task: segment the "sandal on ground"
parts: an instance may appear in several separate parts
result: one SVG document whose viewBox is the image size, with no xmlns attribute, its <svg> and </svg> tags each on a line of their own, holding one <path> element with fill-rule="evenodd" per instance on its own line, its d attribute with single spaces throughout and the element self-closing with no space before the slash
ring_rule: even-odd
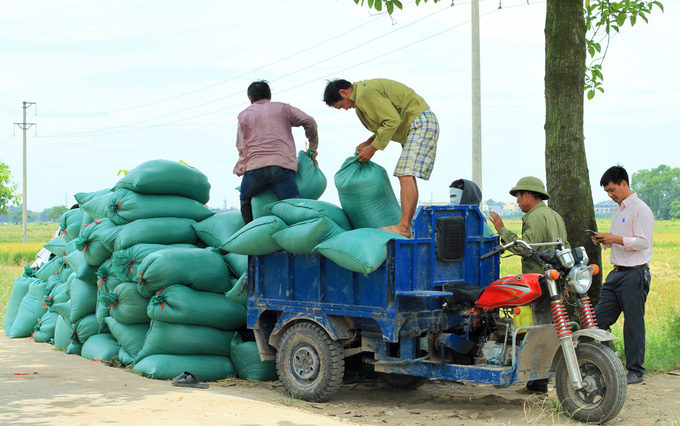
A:
<svg viewBox="0 0 680 426">
<path fill-rule="evenodd" d="M 198 381 L 194 375 L 188 372 L 184 372 L 172 380 L 172 385 L 182 387 L 188 387 L 199 388 L 204 389 L 210 386 L 206 383 L 202 383 Z"/>
</svg>

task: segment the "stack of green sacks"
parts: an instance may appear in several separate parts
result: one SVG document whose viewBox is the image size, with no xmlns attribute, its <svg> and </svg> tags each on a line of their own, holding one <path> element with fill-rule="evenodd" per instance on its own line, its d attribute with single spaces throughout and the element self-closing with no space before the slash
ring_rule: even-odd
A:
<svg viewBox="0 0 680 426">
<path fill-rule="evenodd" d="M 49 342 L 66 352 L 97 360 L 111 361 L 156 379 L 170 379 L 188 370 L 201 381 L 217 380 L 234 374 L 250 380 L 272 380 L 277 377 L 274 362 L 261 362 L 252 334 L 245 327 L 246 319 L 248 255 L 265 255 L 282 249 L 297 254 L 318 253 L 346 268 L 361 273 L 372 273 L 385 261 L 387 241 L 401 236 L 376 229 L 385 219 L 384 211 L 365 212 L 367 200 L 386 199 L 392 216 L 396 202 L 386 172 L 379 165 L 348 160 L 335 178 L 336 183 L 345 182 L 340 188 L 342 208 L 317 199 L 326 188 L 326 178 L 305 152 L 300 152 L 296 177 L 303 198 L 278 201 L 273 193 L 263 193 L 253 200 L 255 219 L 245 227 L 239 211 L 215 214 L 204 205 L 209 199 L 210 184 L 201 172 L 183 164 L 162 160 L 147 161 L 134 169 L 111 188 L 75 195 L 80 207 L 63 214 L 58 237 L 44 245 L 56 256 L 34 273 L 29 269 L 15 281 L 4 322 L 6 333 L 12 337 L 32 337 L 37 342 Z"/>
</svg>

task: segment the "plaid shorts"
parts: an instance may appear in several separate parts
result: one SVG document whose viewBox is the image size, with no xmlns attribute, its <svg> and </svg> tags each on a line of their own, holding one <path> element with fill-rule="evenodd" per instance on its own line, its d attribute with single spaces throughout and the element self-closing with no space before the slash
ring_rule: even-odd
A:
<svg viewBox="0 0 680 426">
<path fill-rule="evenodd" d="M 412 121 L 402 153 L 398 161 L 393 176 L 412 176 L 420 178 L 424 180 L 428 180 L 432 171 L 436 155 L 436 146 L 439 136 L 439 124 L 437 119 L 432 110 L 428 109 Z"/>
</svg>

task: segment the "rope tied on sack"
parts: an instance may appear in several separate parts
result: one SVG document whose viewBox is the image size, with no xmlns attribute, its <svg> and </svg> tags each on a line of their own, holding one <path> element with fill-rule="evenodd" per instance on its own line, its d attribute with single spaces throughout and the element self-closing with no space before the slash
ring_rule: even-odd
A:
<svg viewBox="0 0 680 426">
<path fill-rule="evenodd" d="M 44 302 L 45 302 L 42 307 L 43 308 L 48 308 L 48 307 L 53 305 L 53 297 L 48 297 L 44 299 L 41 300 Z"/>
<path fill-rule="evenodd" d="M 151 303 L 160 304 L 161 308 L 159 309 L 163 310 L 164 308 L 164 296 L 160 293 L 167 287 L 163 286 L 150 300 Z"/>
</svg>

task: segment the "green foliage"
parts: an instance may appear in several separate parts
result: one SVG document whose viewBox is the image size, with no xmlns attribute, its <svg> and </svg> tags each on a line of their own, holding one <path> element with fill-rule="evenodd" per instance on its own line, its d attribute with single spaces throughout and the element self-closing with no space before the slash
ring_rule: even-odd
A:
<svg viewBox="0 0 680 426">
<path fill-rule="evenodd" d="M 49 209 L 48 208 L 47 216 L 51 221 L 55 222 L 59 222 L 61 217 L 68 209 L 66 206 L 60 206 L 55 206 Z"/>
<path fill-rule="evenodd" d="M 634 191 L 638 193 L 639 198 L 646 202 L 652 210 L 657 220 L 665 220 L 680 216 L 680 174 L 680 168 L 672 168 L 666 165 L 661 165 L 655 169 L 645 170 L 641 170 L 633 174 L 631 188 Z"/>
<path fill-rule="evenodd" d="M 17 194 L 18 184 L 11 181 L 11 174 L 8 166 L 0 161 L 0 214 L 3 214 L 7 212 L 6 208 L 11 204 L 18 204 L 21 199 L 21 195 Z"/>
<path fill-rule="evenodd" d="M 395 7 L 401 10 L 402 8 L 402 3 L 398 0 L 354 0 L 355 4 L 360 4 L 363 6 L 365 2 L 368 4 L 369 9 L 373 8 L 377 11 L 381 12 L 383 9 L 383 4 L 388 14 L 392 15 Z M 418 6 L 421 2 L 425 3 L 429 0 L 416 0 L 415 2 Z M 433 0 L 433 3 L 436 3 L 440 0 Z"/>
<path fill-rule="evenodd" d="M 671 219 L 680 219 L 680 199 L 676 199 L 671 202 L 670 209 L 670 215 Z"/>
<path fill-rule="evenodd" d="M 655 5 L 663 12 L 664 8 L 661 2 L 655 0 L 651 1 L 633 0 L 612 1 L 608 0 L 586 0 L 584 10 L 587 33 L 586 42 L 586 51 L 591 60 L 586 66 L 585 89 L 589 100 L 594 97 L 597 91 L 604 92 L 602 85 L 603 79 L 602 66 L 612 34 L 620 32 L 621 27 L 629 21 L 632 28 L 640 18 L 648 23 L 647 15 L 651 13 Z M 604 54 L 602 51 L 604 43 Z"/>
</svg>

